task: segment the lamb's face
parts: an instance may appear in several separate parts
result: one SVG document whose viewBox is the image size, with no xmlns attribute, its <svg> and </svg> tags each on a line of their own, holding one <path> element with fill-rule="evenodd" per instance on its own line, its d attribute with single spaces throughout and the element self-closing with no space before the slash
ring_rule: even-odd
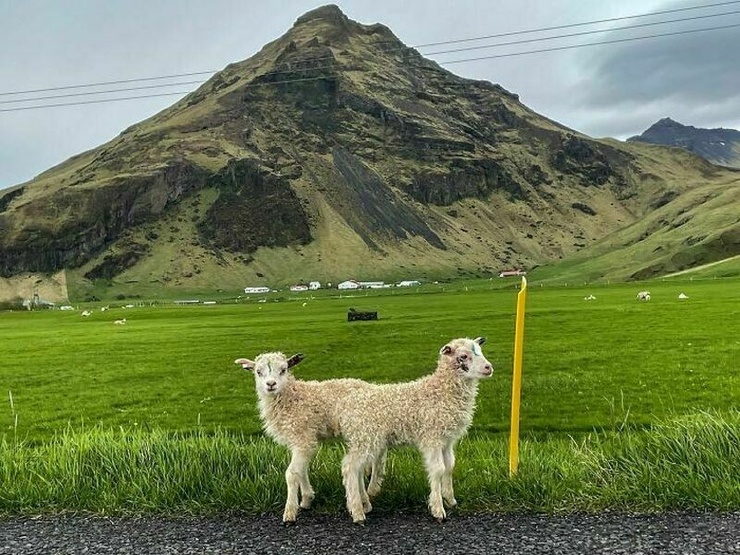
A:
<svg viewBox="0 0 740 555">
<path fill-rule="evenodd" d="M 282 389 L 290 376 L 289 368 L 290 369 L 304 359 L 302 354 L 297 354 L 287 359 L 283 353 L 277 352 L 260 354 L 254 361 L 247 359 L 237 359 L 234 363 L 241 364 L 244 369 L 250 369 L 254 371 L 256 388 L 259 395 L 277 395 Z"/>
<path fill-rule="evenodd" d="M 457 369 L 461 376 L 470 379 L 479 379 L 491 377 L 493 373 L 493 366 L 486 358 L 483 354 L 480 346 L 485 342 L 485 337 L 479 337 L 473 340 L 466 338 L 457 339 L 450 342 L 440 349 L 440 357 L 446 359 L 450 365 Z"/>
</svg>

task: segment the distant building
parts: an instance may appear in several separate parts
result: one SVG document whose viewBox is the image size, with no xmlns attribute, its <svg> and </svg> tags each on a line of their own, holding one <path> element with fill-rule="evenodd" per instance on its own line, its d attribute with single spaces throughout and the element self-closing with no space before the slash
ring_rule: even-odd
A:
<svg viewBox="0 0 740 555">
<path fill-rule="evenodd" d="M 348 280 L 338 284 L 337 287 L 338 289 L 342 290 L 359 289 L 361 286 L 359 282 L 355 280 Z"/>
<path fill-rule="evenodd" d="M 309 286 L 304 284 L 298 284 L 290 286 L 289 290 L 293 292 L 300 292 L 309 290 Z"/>
<path fill-rule="evenodd" d="M 373 289 L 377 289 L 386 287 L 384 282 L 382 281 L 361 281 L 363 282 L 359 282 L 360 287 L 362 288 Z"/>
<path fill-rule="evenodd" d="M 309 284 L 309 289 L 312 290 L 317 290 L 321 288 L 321 283 L 318 281 L 311 281 Z"/>
<path fill-rule="evenodd" d="M 248 294 L 261 293 L 266 293 L 270 292 L 270 291 L 269 287 L 262 286 L 258 286 L 256 287 L 247 287 L 244 289 L 244 293 Z"/>
<path fill-rule="evenodd" d="M 400 287 L 405 287 L 420 286 L 421 282 L 417 280 L 404 280 L 400 282 L 399 282 L 397 286 Z"/>
<path fill-rule="evenodd" d="M 510 270 L 504 270 L 499 273 L 499 278 L 517 276 L 522 276 L 526 275 L 527 272 L 519 269 L 512 269 Z"/>
</svg>

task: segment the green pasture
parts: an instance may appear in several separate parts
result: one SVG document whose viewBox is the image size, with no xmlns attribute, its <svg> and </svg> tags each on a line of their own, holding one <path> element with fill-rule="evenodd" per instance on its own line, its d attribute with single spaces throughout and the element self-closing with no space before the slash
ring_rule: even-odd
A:
<svg viewBox="0 0 740 555">
<path fill-rule="evenodd" d="M 304 380 L 351 376 L 377 382 L 410 380 L 434 370 L 438 349 L 451 337 L 484 335 L 489 339 L 483 351 L 497 368 L 493 378 L 482 383 L 472 433 L 475 438 L 508 432 L 516 296 L 515 281 L 493 280 L 427 285 L 420 289 L 375 291 L 339 295 L 337 291 L 243 297 L 221 295 L 216 305 L 183 305 L 129 301 L 143 306 L 123 309 L 124 300 L 102 313 L 100 305 L 83 304 L 73 311 L 0 312 L 0 391 L 5 400 L 0 418 L 6 439 L 42 443 L 63 430 L 95 427 L 193 432 L 260 433 L 252 376 L 232 363 L 235 358 L 270 350 L 305 353 L 306 359 L 294 372 Z M 591 431 L 643 427 L 657 420 L 702 410 L 728 410 L 740 406 L 740 281 L 736 280 L 673 280 L 653 283 L 588 286 L 541 286 L 535 281 L 530 282 L 525 330 L 521 429 L 524 436 L 550 434 L 575 435 Z M 347 323 L 347 308 L 378 310 L 379 321 Z M 651 290 L 651 302 L 638 302 L 634 296 L 642 288 Z M 88 319 L 79 314 L 86 307 L 94 312 Z M 126 325 L 114 325 L 113 320 L 126 318 Z M 678 300 L 680 291 L 690 298 Z"/>
</svg>

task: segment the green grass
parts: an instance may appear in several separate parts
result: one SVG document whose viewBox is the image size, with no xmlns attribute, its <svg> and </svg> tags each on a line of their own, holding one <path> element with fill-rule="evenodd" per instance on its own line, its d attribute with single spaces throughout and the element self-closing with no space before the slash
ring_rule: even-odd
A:
<svg viewBox="0 0 740 555">
<path fill-rule="evenodd" d="M 1 313 L 0 382 L 5 397 L 12 391 L 14 410 L 6 405 L 5 429 L 30 440 L 44 440 L 70 424 L 138 427 L 190 432 L 200 425 L 253 434 L 260 432 L 252 377 L 232 363 L 237 356 L 254 356 L 263 350 L 301 351 L 307 356 L 295 373 L 306 380 L 350 376 L 381 382 L 409 380 L 433 371 L 438 349 L 451 337 L 485 335 L 488 339 L 484 351 L 497 368 L 494 377 L 481 385 L 474 431 L 490 433 L 505 432 L 508 424 L 516 292 L 498 280 L 428 286 L 425 293 L 404 292 L 336 297 L 325 293 L 311 301 L 310 295 L 278 296 L 279 301 L 193 306 L 162 305 L 129 309 L 113 308 L 84 319 L 75 311 Z M 740 343 L 740 291 L 737 281 L 671 281 L 648 284 L 583 287 L 530 287 L 525 336 L 522 423 L 523 432 L 581 432 L 617 426 L 626 418 L 630 426 L 645 426 L 657 418 L 691 410 L 726 409 L 740 405 L 740 376 L 736 370 Z M 346 311 L 349 306 L 379 310 L 378 322 L 346 323 Z M 637 289 L 650 288 L 653 300 L 646 304 L 634 300 Z M 126 326 L 113 325 L 112 321 L 126 316 Z M 678 292 L 684 292 L 691 298 L 679 302 Z M 584 301 L 585 294 L 595 294 L 596 301 Z"/>
<path fill-rule="evenodd" d="M 5 441 L 0 444 L 0 514 L 33 514 L 64 511 L 80 511 L 104 514 L 184 513 L 197 514 L 219 512 L 280 513 L 284 499 L 283 471 L 288 459 L 286 451 L 267 439 L 224 433 L 169 434 L 162 431 L 92 429 L 61 432 L 50 442 L 34 446 Z M 513 480 L 508 475 L 506 439 L 502 437 L 477 437 L 460 442 L 456 472 L 456 493 L 463 511 L 519 511 L 564 512 L 606 510 L 654 511 L 683 509 L 722 510 L 740 508 L 740 477 L 735 469 L 740 450 L 740 414 L 706 413 L 659 423 L 642 433 L 594 433 L 578 440 L 558 436 L 545 441 L 526 439 L 521 443 L 521 467 Z M 423 511 L 428 488 L 419 455 L 408 448 L 391 452 L 384 489 L 374 503 L 375 511 L 407 509 Z M 311 467 L 311 477 L 318 494 L 314 510 L 341 512 L 345 501 L 339 470 L 343 450 L 334 443 L 323 447 Z"/>
<path fill-rule="evenodd" d="M 740 288 L 737 280 L 670 280 L 651 283 L 552 287 L 530 281 L 525 331 L 522 406 L 522 465 L 518 478 L 510 482 L 505 473 L 516 293 L 512 282 L 499 279 L 431 285 L 415 290 L 358 293 L 270 294 L 262 304 L 256 298 L 208 306 L 179 306 L 167 303 L 125 309 L 119 306 L 83 319 L 78 311 L 0 312 L 0 386 L 7 400 L 0 420 L 5 436 L 0 451 L 0 511 L 17 512 L 88 510 L 99 512 L 162 511 L 280 510 L 286 452 L 261 436 L 252 376 L 233 364 L 233 359 L 269 350 L 306 353 L 306 359 L 294 372 L 303 379 L 355 376 L 380 383 L 413 379 L 434 370 L 438 349 L 452 337 L 486 335 L 485 353 L 497 369 L 492 379 L 482 382 L 471 437 L 461 444 L 456 479 L 467 508 L 485 510 L 585 510 L 611 507 L 640 509 L 740 507 L 736 473 L 738 416 L 734 411 L 740 403 Z M 401 450 L 391 458 L 391 479 L 378 508 L 423 507 L 427 491 L 422 465 L 413 451 Z M 312 469 L 327 511 L 341 508 L 342 490 L 338 471 L 341 446 L 323 448 Z M 349 306 L 379 310 L 379 321 L 346 323 L 346 311 Z M 653 294 L 649 303 L 635 301 L 636 291 L 646 288 Z M 111 323 L 125 316 L 126 326 Z"/>
</svg>

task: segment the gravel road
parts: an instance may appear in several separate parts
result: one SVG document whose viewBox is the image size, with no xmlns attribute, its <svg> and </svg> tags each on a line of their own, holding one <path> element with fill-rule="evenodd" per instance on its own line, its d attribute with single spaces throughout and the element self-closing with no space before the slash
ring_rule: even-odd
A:
<svg viewBox="0 0 740 555">
<path fill-rule="evenodd" d="M 555 516 L 495 514 L 466 515 L 454 514 L 444 524 L 438 524 L 425 514 L 371 514 L 365 527 L 353 526 L 346 515 L 323 515 L 303 513 L 295 526 L 284 527 L 275 514 L 262 516 L 111 518 L 80 516 L 25 518 L 5 518 L 0 520 L 0 554 L 17 555 L 44 554 L 158 554 L 344 554 L 487 554 L 504 553 L 508 555 L 567 554 L 740 554 L 740 513 L 691 513 L 648 515 L 611 514 Z"/>
</svg>

